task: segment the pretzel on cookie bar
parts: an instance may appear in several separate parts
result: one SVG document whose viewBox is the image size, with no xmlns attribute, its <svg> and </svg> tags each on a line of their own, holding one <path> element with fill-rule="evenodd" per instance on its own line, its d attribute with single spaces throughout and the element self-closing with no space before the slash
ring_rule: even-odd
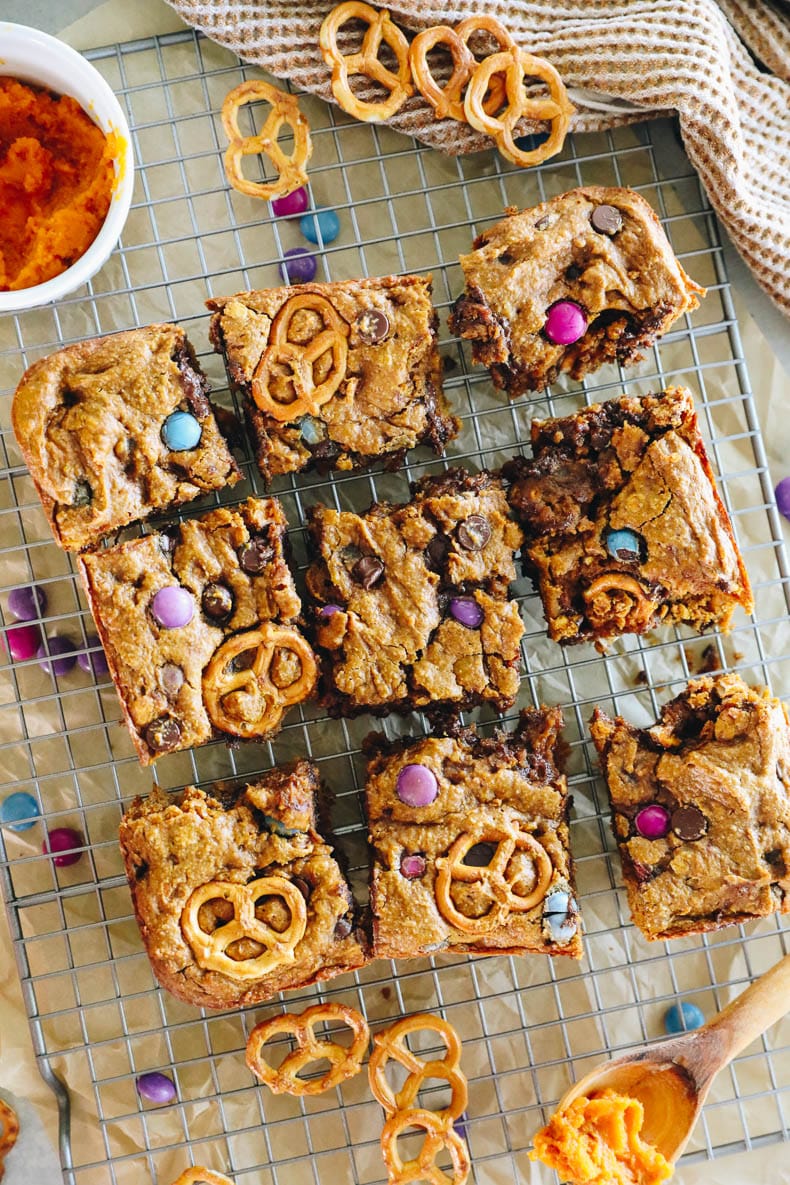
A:
<svg viewBox="0 0 790 1185">
<path fill-rule="evenodd" d="M 308 123 L 299 108 L 297 97 L 261 80 L 253 80 L 241 84 L 229 93 L 224 100 L 221 113 L 222 123 L 229 141 L 224 157 L 225 172 L 232 186 L 244 195 L 265 199 L 286 196 L 307 182 L 306 164 L 312 153 L 312 145 Z M 238 118 L 241 107 L 255 101 L 267 101 L 272 107 L 258 135 L 244 136 L 239 127 Z M 241 170 L 243 156 L 267 155 L 278 172 L 278 178 L 270 182 L 255 182 L 244 177 Z M 294 140 L 292 154 L 287 154 L 277 141 L 283 124 L 287 124 L 292 130 Z"/>
<path fill-rule="evenodd" d="M 251 392 L 254 401 L 260 409 L 280 422 L 291 422 L 307 414 L 317 415 L 320 409 L 337 391 L 346 376 L 347 367 L 349 326 L 325 297 L 318 292 L 297 292 L 283 304 L 272 321 L 267 346 L 253 374 Z M 292 341 L 291 334 L 293 320 L 303 310 L 315 314 L 320 322 L 320 329 L 306 342 Z M 283 389 L 294 398 L 283 402 L 275 396 Z M 320 366 L 321 372 L 317 382 L 316 371 Z"/>
<path fill-rule="evenodd" d="M 359 1072 L 369 1041 L 369 1029 L 364 1017 L 357 1011 L 339 1002 L 313 1005 L 301 1014 L 285 1013 L 257 1025 L 250 1034 L 246 1049 L 246 1062 L 251 1071 L 275 1093 L 286 1093 L 297 1096 L 318 1094 L 339 1084 Z M 278 1034 L 292 1036 L 297 1044 L 276 1069 L 263 1058 L 263 1045 Z M 350 1047 L 344 1047 L 333 1041 L 316 1037 L 315 1026 L 321 1023 L 341 1022 L 352 1030 L 353 1040 Z M 318 1078 L 308 1079 L 299 1076 L 308 1064 L 323 1060 L 330 1062 L 329 1069 Z"/>
<path fill-rule="evenodd" d="M 378 10 L 359 0 L 348 0 L 332 10 L 321 24 L 319 43 L 325 61 L 332 71 L 331 87 L 334 97 L 341 108 L 361 121 L 383 121 L 395 114 L 414 91 L 409 62 L 409 45 L 403 33 L 391 20 L 387 9 Z M 338 45 L 338 35 L 342 27 L 355 18 L 367 24 L 361 48 L 357 53 L 344 55 Z M 352 75 L 363 75 L 373 80 L 390 93 L 388 97 L 380 101 L 362 101 L 351 90 L 348 79 Z M 378 57 L 383 40 L 397 59 L 397 73 L 390 70 Z"/>
</svg>

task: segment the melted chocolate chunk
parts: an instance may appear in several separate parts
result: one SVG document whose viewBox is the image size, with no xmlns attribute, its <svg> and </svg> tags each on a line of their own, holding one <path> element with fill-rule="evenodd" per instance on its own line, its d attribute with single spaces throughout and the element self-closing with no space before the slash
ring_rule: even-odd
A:
<svg viewBox="0 0 790 1185">
<path fill-rule="evenodd" d="M 182 732 L 181 724 L 175 718 L 165 716 L 152 721 L 145 729 L 145 740 L 151 750 L 155 752 L 165 752 L 176 747 L 180 740 Z"/>
<path fill-rule="evenodd" d="M 253 575 L 261 573 L 272 559 L 274 553 L 273 549 L 264 538 L 254 538 L 245 545 L 239 554 L 240 567 L 248 574 Z"/>
<path fill-rule="evenodd" d="M 342 916 L 338 921 L 335 927 L 334 936 L 339 939 L 346 938 L 351 934 L 353 927 L 352 920 L 347 916 Z"/>
<path fill-rule="evenodd" d="M 371 589 L 377 585 L 383 577 L 385 569 L 383 562 L 377 556 L 363 555 L 354 565 L 351 571 L 352 579 L 366 589 Z"/>
<path fill-rule="evenodd" d="M 201 600 L 203 612 L 210 618 L 217 621 L 225 619 L 231 615 L 234 607 L 234 600 L 232 592 L 227 586 L 217 583 L 210 583 L 204 588 Z"/>
<path fill-rule="evenodd" d="M 460 546 L 469 551 L 476 552 L 482 550 L 490 540 L 492 533 L 491 525 L 485 516 L 478 514 L 472 514 L 460 523 L 455 534 Z"/>
<path fill-rule="evenodd" d="M 605 204 L 596 207 L 589 218 L 593 228 L 600 233 L 608 235 L 614 235 L 622 228 L 623 220 L 621 211 L 612 205 Z"/>
<path fill-rule="evenodd" d="M 690 842 L 700 839 L 708 830 L 708 821 L 703 813 L 697 808 L 693 806 L 684 806 L 676 809 L 671 815 L 671 826 L 678 838 L 685 842 Z"/>
</svg>

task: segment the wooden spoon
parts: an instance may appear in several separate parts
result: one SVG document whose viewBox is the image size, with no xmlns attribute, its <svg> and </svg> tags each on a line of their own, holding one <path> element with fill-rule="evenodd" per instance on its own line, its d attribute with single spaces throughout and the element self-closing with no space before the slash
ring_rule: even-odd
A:
<svg viewBox="0 0 790 1185">
<path fill-rule="evenodd" d="M 669 1162 L 674 1162 L 684 1150 L 715 1075 L 741 1051 L 790 1010 L 790 958 L 789 954 L 755 982 L 706 1025 L 669 1041 L 654 1044 L 594 1069 L 567 1091 L 558 1105 L 558 1111 L 580 1096 L 588 1096 L 608 1088 L 641 1101 L 644 1107 L 644 1123 L 640 1136 L 660 1151 Z"/>
</svg>

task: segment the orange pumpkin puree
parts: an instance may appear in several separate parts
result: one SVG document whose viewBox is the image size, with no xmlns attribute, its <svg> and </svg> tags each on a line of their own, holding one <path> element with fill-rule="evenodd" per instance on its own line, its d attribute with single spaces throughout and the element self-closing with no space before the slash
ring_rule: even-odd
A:
<svg viewBox="0 0 790 1185">
<path fill-rule="evenodd" d="M 541 1161 L 558 1172 L 562 1181 L 575 1185 L 658 1185 L 672 1176 L 672 1166 L 660 1151 L 640 1138 L 644 1117 L 643 1104 L 638 1100 L 605 1090 L 591 1098 L 577 1097 L 565 1108 L 554 1115 L 548 1125 L 535 1135 L 532 1159 Z"/>
<path fill-rule="evenodd" d="M 113 163 L 120 142 L 114 132 L 106 136 L 72 97 L 60 96 L 9 77 L 0 77 L 0 292 L 28 288 L 57 276 L 83 255 L 97 235 L 107 215 L 115 183 Z"/>
</svg>

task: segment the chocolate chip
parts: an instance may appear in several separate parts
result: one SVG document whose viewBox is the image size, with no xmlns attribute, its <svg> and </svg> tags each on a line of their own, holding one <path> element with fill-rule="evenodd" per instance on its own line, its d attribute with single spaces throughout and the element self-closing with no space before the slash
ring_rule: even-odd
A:
<svg viewBox="0 0 790 1185">
<path fill-rule="evenodd" d="M 152 721 L 145 729 L 145 740 L 151 750 L 155 752 L 165 752 L 176 747 L 180 740 L 182 731 L 179 721 L 171 717 L 165 716 Z"/>
<path fill-rule="evenodd" d="M 495 854 L 495 846 L 489 843 L 483 842 L 471 846 L 463 860 L 463 864 L 474 867 L 485 867 L 489 865 Z"/>
<path fill-rule="evenodd" d="M 370 555 L 363 555 L 354 565 L 351 571 L 352 579 L 366 589 L 372 589 L 380 582 L 384 574 L 385 568 L 383 563 L 378 557 Z"/>
<path fill-rule="evenodd" d="M 582 274 L 582 268 L 575 264 L 571 264 L 565 271 L 565 278 L 569 281 L 577 280 Z"/>
<path fill-rule="evenodd" d="M 220 621 L 229 617 L 233 610 L 234 604 L 233 594 L 227 586 L 217 583 L 209 583 L 203 590 L 201 601 L 203 611 L 209 618 Z"/>
<path fill-rule="evenodd" d="M 363 342 L 370 345 L 377 344 L 386 338 L 390 329 L 390 320 L 383 311 L 376 309 L 365 309 L 358 317 L 356 322 L 359 335 Z"/>
<path fill-rule="evenodd" d="M 252 575 L 261 573 L 273 557 L 273 549 L 264 538 L 256 538 L 249 541 L 243 548 L 239 554 L 239 561 L 242 568 L 245 572 Z"/>
<path fill-rule="evenodd" d="M 176 664 L 168 662 L 161 667 L 159 674 L 160 685 L 167 696 L 175 696 L 180 688 L 184 684 L 185 677 L 183 669 Z"/>
<path fill-rule="evenodd" d="M 535 229 L 540 230 L 544 230 L 549 226 L 550 222 L 550 215 L 546 215 L 541 218 L 535 223 Z"/>
<path fill-rule="evenodd" d="M 688 842 L 698 840 L 707 832 L 708 822 L 704 814 L 697 808 L 693 806 L 678 807 L 672 814 L 671 821 L 672 829 L 681 840 Z"/>
<path fill-rule="evenodd" d="M 512 264 L 515 258 L 510 252 L 505 251 L 500 254 L 497 258 L 497 262 L 501 264 L 506 266 Z"/>
<path fill-rule="evenodd" d="M 306 902 L 309 900 L 312 891 L 312 887 L 304 878 L 298 877 L 291 878 L 291 882 L 298 890 L 302 895 Z"/>
<path fill-rule="evenodd" d="M 334 933 L 335 937 L 340 939 L 348 937 L 350 935 L 353 928 L 352 920 L 347 916 L 342 916 L 336 924 Z"/>
<path fill-rule="evenodd" d="M 445 535 L 441 534 L 436 534 L 430 541 L 426 548 L 426 555 L 429 563 L 434 569 L 442 569 L 450 547 L 449 541 Z"/>
<path fill-rule="evenodd" d="M 459 544 L 465 549 L 472 552 L 481 551 L 491 539 L 492 529 L 489 521 L 485 516 L 478 514 L 472 514 L 460 523 L 457 529 L 456 536 Z"/>
<path fill-rule="evenodd" d="M 82 507 L 90 504 L 93 497 L 93 493 L 91 485 L 84 479 L 78 479 L 75 483 L 72 501 L 72 507 Z"/>
<path fill-rule="evenodd" d="M 596 207 L 592 212 L 590 222 L 594 229 L 600 233 L 608 235 L 614 235 L 622 228 L 623 220 L 621 210 L 611 205 L 605 204 Z"/>
</svg>

